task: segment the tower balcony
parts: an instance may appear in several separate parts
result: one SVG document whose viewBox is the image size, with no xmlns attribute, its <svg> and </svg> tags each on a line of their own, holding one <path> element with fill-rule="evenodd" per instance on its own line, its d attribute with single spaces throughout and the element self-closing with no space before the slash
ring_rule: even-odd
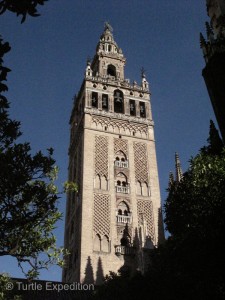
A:
<svg viewBox="0 0 225 300">
<path fill-rule="evenodd" d="M 116 192 L 119 193 L 128 194 L 129 192 L 129 186 L 128 185 L 126 186 L 121 186 L 117 185 L 116 188 Z"/>
<path fill-rule="evenodd" d="M 137 250 L 133 247 L 118 245 L 116 246 L 115 247 L 115 253 L 117 256 L 124 255 L 135 255 L 136 251 Z"/>
<path fill-rule="evenodd" d="M 128 168 L 128 161 L 124 161 L 116 160 L 115 163 L 115 167 L 124 168 Z"/>
<path fill-rule="evenodd" d="M 132 222 L 132 217 L 130 216 L 122 215 L 118 215 L 116 216 L 117 218 L 117 223 L 126 224 L 131 224 Z"/>
</svg>

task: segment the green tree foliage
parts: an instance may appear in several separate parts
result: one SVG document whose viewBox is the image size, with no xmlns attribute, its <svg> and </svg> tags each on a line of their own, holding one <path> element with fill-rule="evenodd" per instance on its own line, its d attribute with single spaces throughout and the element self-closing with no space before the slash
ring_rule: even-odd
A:
<svg viewBox="0 0 225 300">
<path fill-rule="evenodd" d="M 8 274 L 0 274 L 0 300 L 22 300 L 22 296 L 18 295 L 16 295 L 17 293 L 14 288 L 10 288 L 14 286 L 14 284 L 12 280 L 11 280 Z"/>
<path fill-rule="evenodd" d="M 168 278 L 173 278 L 170 287 L 173 286 L 173 293 L 177 293 L 176 296 L 185 299 L 223 299 L 225 295 L 224 290 L 224 272 L 223 268 L 225 257 L 224 235 L 225 229 L 225 149 L 217 131 L 212 121 L 210 123 L 210 134 L 208 140 L 208 146 L 202 148 L 197 156 L 191 159 L 189 168 L 179 183 L 175 183 L 170 187 L 168 197 L 165 206 L 165 221 L 167 230 L 172 233 L 159 257 L 166 259 L 163 269 L 166 273 L 169 269 Z M 186 294 L 181 296 L 183 290 Z M 173 285 L 176 281 L 179 285 Z"/>
<path fill-rule="evenodd" d="M 46 156 L 40 151 L 34 155 L 31 154 L 31 148 L 29 143 L 17 143 L 17 139 L 21 135 L 19 122 L 10 119 L 9 114 L 9 103 L 6 97 L 3 95 L 8 89 L 6 84 L 7 74 L 10 70 L 3 66 L 3 57 L 10 49 L 9 44 L 0 39 L 0 256 L 9 255 L 15 257 L 22 268 L 22 262 L 28 262 L 31 268 L 26 274 L 30 277 L 34 277 L 38 275 L 38 271 L 42 268 L 47 268 L 50 263 L 54 263 L 63 264 L 61 259 L 64 254 L 64 250 L 55 248 L 55 238 L 52 232 L 55 222 L 60 219 L 61 215 L 56 206 L 59 197 L 57 189 L 54 183 L 57 173 L 57 168 L 55 165 L 55 161 L 52 157 L 53 150 L 50 148 Z M 47 253 L 47 258 L 40 260 L 39 255 L 43 252 Z"/>
<path fill-rule="evenodd" d="M 17 16 L 22 16 L 21 22 L 22 24 L 25 20 L 27 15 L 29 15 L 33 17 L 36 17 L 40 15 L 37 10 L 37 6 L 40 5 L 44 5 L 45 2 L 49 0 L 0 0 L 0 15 L 4 13 L 6 10 L 10 11 L 14 13 L 16 13 Z"/>
</svg>

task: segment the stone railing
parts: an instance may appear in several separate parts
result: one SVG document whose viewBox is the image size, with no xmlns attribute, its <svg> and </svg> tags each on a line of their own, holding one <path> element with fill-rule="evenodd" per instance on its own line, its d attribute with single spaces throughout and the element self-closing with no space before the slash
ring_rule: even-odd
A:
<svg viewBox="0 0 225 300">
<path fill-rule="evenodd" d="M 132 220 L 131 216 L 119 215 L 115 216 L 117 217 L 117 223 L 130 224 L 131 224 Z"/>
<path fill-rule="evenodd" d="M 104 76 L 94 76 L 86 75 L 85 78 L 92 81 L 108 84 L 112 84 L 123 87 L 128 88 L 141 92 L 148 93 L 149 91 L 149 89 L 137 84 L 137 83 L 130 84 L 130 83 L 129 79 L 125 79 L 117 78 L 113 76 L 109 76 L 109 75 L 102 77 Z"/>
<path fill-rule="evenodd" d="M 129 186 L 116 186 L 116 191 L 117 193 L 121 193 L 128 194 L 129 192 Z"/>
<path fill-rule="evenodd" d="M 115 247 L 115 254 L 118 255 L 135 255 L 136 251 L 137 250 L 133 247 L 130 247 L 118 245 L 116 246 Z"/>
<path fill-rule="evenodd" d="M 116 159 L 115 164 L 116 167 L 124 168 L 128 168 L 128 161 L 117 161 Z"/>
</svg>

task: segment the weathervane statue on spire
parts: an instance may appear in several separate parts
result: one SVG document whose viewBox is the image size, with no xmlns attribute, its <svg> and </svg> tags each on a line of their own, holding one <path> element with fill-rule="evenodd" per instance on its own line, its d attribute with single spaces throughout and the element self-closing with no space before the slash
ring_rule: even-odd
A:
<svg viewBox="0 0 225 300">
<path fill-rule="evenodd" d="M 141 77 L 144 78 L 145 78 L 146 69 L 145 71 L 144 67 L 142 67 L 141 70 Z"/>
<path fill-rule="evenodd" d="M 105 30 L 107 30 L 107 29 L 111 32 L 113 32 L 113 28 L 112 27 L 107 20 L 105 23 Z"/>
</svg>

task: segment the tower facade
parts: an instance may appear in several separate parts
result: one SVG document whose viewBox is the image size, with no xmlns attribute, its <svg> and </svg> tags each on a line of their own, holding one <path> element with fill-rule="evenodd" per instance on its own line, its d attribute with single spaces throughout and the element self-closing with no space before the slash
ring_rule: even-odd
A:
<svg viewBox="0 0 225 300">
<path fill-rule="evenodd" d="M 208 16 L 210 17 L 210 24 L 206 22 L 207 35 L 207 39 L 206 41 L 201 33 L 200 40 L 201 46 L 206 64 L 202 72 L 208 91 L 211 101 L 216 118 L 219 126 L 223 141 L 225 141 L 225 83 L 225 17 L 225 0 L 206 0 Z"/>
<path fill-rule="evenodd" d="M 75 99 L 70 121 L 71 133 L 69 151 L 69 180 L 78 183 L 78 192 L 69 192 L 68 196 L 65 229 L 65 248 L 69 249 L 71 254 L 68 258 L 67 265 L 63 272 L 63 281 L 72 281 L 101 283 L 103 277 L 111 271 L 133 272 L 138 269 L 143 272 L 146 270 L 148 262 L 148 251 L 157 246 L 164 236 L 161 215 L 161 207 L 154 137 L 154 126 L 152 118 L 149 87 L 143 71 L 140 86 L 135 82 L 131 84 L 124 76 L 124 70 L 126 59 L 114 39 L 111 26 L 106 23 L 104 31 L 100 38 L 93 61 L 88 61 L 83 82 L 79 92 Z"/>
</svg>

